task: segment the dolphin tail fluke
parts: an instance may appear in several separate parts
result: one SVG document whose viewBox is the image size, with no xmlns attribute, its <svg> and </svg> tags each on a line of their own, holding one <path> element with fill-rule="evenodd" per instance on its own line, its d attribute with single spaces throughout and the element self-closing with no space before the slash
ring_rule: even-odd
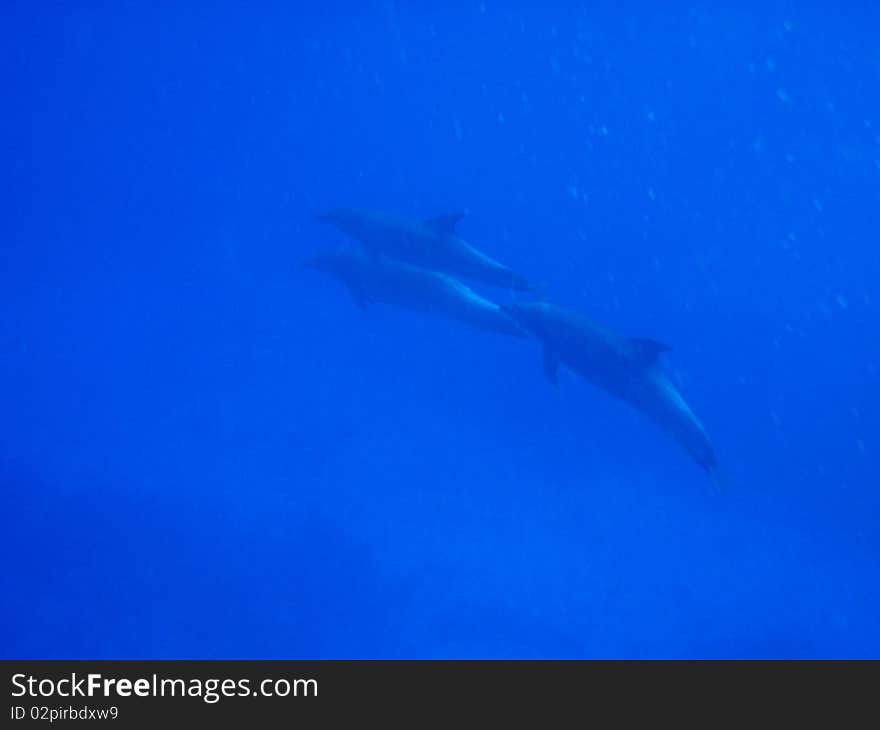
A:
<svg viewBox="0 0 880 730">
<path fill-rule="evenodd" d="M 519 277 L 515 283 L 516 284 L 515 288 L 534 296 L 543 298 L 546 294 L 549 288 L 548 282 L 533 282 Z"/>
<path fill-rule="evenodd" d="M 501 288 L 507 289 L 510 293 L 517 294 L 521 293 L 533 297 L 543 297 L 549 287 L 546 282 L 534 282 L 517 273 L 507 270 L 495 279 L 493 283 Z"/>
</svg>

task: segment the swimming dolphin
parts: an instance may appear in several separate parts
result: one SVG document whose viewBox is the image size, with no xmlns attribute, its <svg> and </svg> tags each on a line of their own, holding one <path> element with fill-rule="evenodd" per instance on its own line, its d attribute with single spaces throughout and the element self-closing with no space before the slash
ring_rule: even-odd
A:
<svg viewBox="0 0 880 730">
<path fill-rule="evenodd" d="M 355 303 L 365 309 L 369 303 L 378 302 L 448 316 L 485 330 L 521 337 L 528 336 L 498 305 L 478 295 L 468 287 L 450 276 L 388 259 L 375 258 L 357 249 L 345 248 L 323 252 L 305 262 L 305 266 L 334 275 L 346 285 Z"/>
<path fill-rule="evenodd" d="M 331 223 L 360 242 L 369 253 L 395 259 L 424 268 L 470 279 L 474 281 L 517 290 L 529 290 L 535 288 L 527 279 L 474 248 L 457 235 L 455 228 L 464 214 L 458 213 L 425 220 L 410 219 L 380 212 L 354 209 L 336 209 L 318 216 L 319 220 Z"/>
<path fill-rule="evenodd" d="M 625 401 L 650 417 L 672 436 L 710 475 L 716 487 L 720 488 L 715 454 L 706 432 L 657 360 L 661 352 L 671 349 L 668 345 L 649 339 L 631 339 L 612 334 L 573 312 L 545 303 L 517 303 L 502 306 L 503 310 L 544 345 L 544 370 L 551 383 L 557 385 L 557 373 L 560 363 L 614 396 Z"/>
</svg>

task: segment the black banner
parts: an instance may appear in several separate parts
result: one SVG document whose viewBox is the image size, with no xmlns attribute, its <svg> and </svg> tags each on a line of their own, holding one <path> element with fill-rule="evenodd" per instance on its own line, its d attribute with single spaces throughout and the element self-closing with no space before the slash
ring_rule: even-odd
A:
<svg viewBox="0 0 880 730">
<path fill-rule="evenodd" d="M 876 663 L 726 662 L 436 661 L 7 661 L 3 663 L 7 702 L 4 725 L 108 723 L 121 727 L 197 723 L 248 723 L 322 721 L 345 718 L 363 721 L 394 717 L 421 722 L 439 717 L 466 718 L 478 713 L 488 718 L 522 718 L 526 711 L 577 717 L 590 724 L 609 711 L 616 719 L 677 718 L 692 715 L 708 720 L 736 716 L 767 719 L 774 710 L 783 718 L 824 705 L 836 713 L 863 705 L 876 717 Z"/>
</svg>

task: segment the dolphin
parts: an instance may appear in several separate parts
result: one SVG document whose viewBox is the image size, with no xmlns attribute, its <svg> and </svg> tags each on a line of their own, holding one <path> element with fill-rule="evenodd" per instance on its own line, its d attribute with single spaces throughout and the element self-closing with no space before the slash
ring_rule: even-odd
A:
<svg viewBox="0 0 880 730">
<path fill-rule="evenodd" d="M 473 247 L 456 234 L 456 225 L 465 214 L 456 213 L 425 220 L 411 219 L 384 213 L 365 210 L 341 208 L 317 216 L 319 220 L 331 223 L 345 233 L 358 240 L 371 255 L 396 259 L 420 267 L 470 279 L 477 282 L 523 291 L 535 288 L 527 279 Z"/>
<path fill-rule="evenodd" d="M 673 437 L 710 476 L 716 488 L 720 489 L 716 457 L 706 431 L 689 407 L 659 362 L 659 354 L 672 348 L 665 344 L 651 339 L 627 338 L 608 332 L 582 316 L 551 304 L 535 302 L 503 305 L 502 310 L 544 345 L 544 370 L 551 383 L 556 385 L 559 365 L 563 363 L 576 373 L 612 395 L 628 403 L 651 418 Z"/>
<path fill-rule="evenodd" d="M 307 267 L 327 273 L 341 280 L 347 287 L 355 303 L 362 309 L 375 302 L 394 305 L 405 308 L 448 316 L 484 330 L 526 338 L 526 333 L 496 304 L 480 296 L 465 285 L 448 275 L 392 260 L 372 257 L 358 249 L 343 248 L 323 252 L 303 263 Z"/>
</svg>

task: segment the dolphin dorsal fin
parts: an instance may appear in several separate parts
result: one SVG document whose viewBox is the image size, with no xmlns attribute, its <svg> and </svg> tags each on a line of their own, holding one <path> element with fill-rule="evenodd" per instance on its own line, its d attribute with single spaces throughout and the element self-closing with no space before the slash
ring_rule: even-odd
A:
<svg viewBox="0 0 880 730">
<path fill-rule="evenodd" d="M 639 362 L 645 365 L 651 365 L 655 363 L 661 353 L 668 351 L 672 349 L 670 345 L 656 340 L 644 338 L 631 338 L 630 341 L 634 358 Z"/>
<path fill-rule="evenodd" d="M 436 217 L 424 220 L 425 224 L 437 233 L 446 234 L 455 234 L 456 230 L 456 226 L 460 220 L 465 216 L 464 212 L 458 212 L 450 214 Z"/>
</svg>

